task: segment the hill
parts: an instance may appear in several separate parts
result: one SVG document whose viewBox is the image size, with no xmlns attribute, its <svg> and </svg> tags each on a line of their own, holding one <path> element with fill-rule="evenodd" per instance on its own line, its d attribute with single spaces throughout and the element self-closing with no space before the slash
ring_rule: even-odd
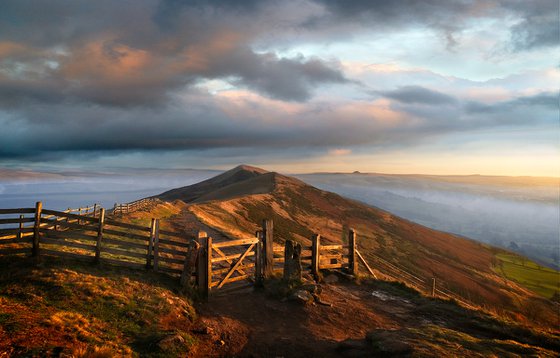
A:
<svg viewBox="0 0 560 358">
<path fill-rule="evenodd" d="M 403 219 L 382 210 L 312 187 L 297 179 L 279 174 L 248 166 L 239 166 L 212 179 L 190 186 L 163 193 L 158 198 L 169 201 L 178 200 L 188 204 L 184 215 L 193 215 L 203 223 L 230 237 L 252 237 L 263 219 L 274 219 L 276 241 L 292 239 L 309 246 L 309 238 L 315 233 L 320 233 L 326 243 L 340 243 L 346 240 L 345 234 L 350 226 L 358 231 L 359 249 L 380 277 L 402 281 L 421 289 L 435 277 L 439 285 L 465 299 L 497 314 L 539 325 L 554 326 L 558 324 L 558 310 L 550 300 L 533 291 L 535 284 L 524 287 L 522 279 L 518 284 L 511 274 L 507 275 L 508 264 L 504 265 L 504 257 L 519 256 L 500 249 L 465 238 L 431 229 Z M 557 286 L 557 282 L 546 282 L 545 286 Z"/>
</svg>

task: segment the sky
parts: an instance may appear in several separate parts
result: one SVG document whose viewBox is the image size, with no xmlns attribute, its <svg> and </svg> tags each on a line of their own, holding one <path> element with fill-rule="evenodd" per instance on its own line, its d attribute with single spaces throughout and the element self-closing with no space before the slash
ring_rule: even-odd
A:
<svg viewBox="0 0 560 358">
<path fill-rule="evenodd" d="M 559 104 L 560 58 L 559 1 L 473 0 L 380 1 L 366 0 L 234 0 L 107 0 L 87 1 L 3 0 L 0 12 L 0 167 L 11 168 L 90 169 L 110 167 L 143 168 L 228 168 L 244 162 L 286 172 L 350 171 L 398 173 L 560 176 L 560 115 Z"/>
</svg>

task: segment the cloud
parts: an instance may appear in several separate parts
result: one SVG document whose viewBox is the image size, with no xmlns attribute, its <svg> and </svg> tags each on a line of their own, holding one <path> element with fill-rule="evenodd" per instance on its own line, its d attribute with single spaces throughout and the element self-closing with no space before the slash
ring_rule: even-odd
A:
<svg viewBox="0 0 560 358">
<path fill-rule="evenodd" d="M 436 105 L 457 104 L 457 99 L 439 92 L 428 89 L 421 86 L 404 86 L 392 91 L 378 92 L 382 95 L 388 98 L 394 99 L 403 103 L 410 103 L 432 105 Z"/>
</svg>

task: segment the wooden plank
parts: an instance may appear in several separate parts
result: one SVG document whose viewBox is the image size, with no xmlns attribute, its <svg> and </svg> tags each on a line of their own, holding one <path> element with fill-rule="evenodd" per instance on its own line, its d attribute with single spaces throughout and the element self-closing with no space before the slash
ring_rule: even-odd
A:
<svg viewBox="0 0 560 358">
<path fill-rule="evenodd" d="M 149 233 L 151 229 L 152 228 L 148 227 L 132 224 L 114 220 L 110 219 L 106 219 L 105 224 L 124 228 L 142 231 L 148 232 Z"/>
<path fill-rule="evenodd" d="M 218 248 L 213 246 L 212 247 L 213 251 L 219 254 L 221 256 L 219 257 L 223 257 L 224 258 L 228 256 Z M 232 264 L 234 264 L 233 260 L 229 259 L 231 260 L 226 259 L 227 263 Z M 241 271 L 240 272 L 241 274 L 245 274 L 245 272 Z"/>
<path fill-rule="evenodd" d="M 99 215 L 99 220 L 97 236 L 96 240 L 95 257 L 95 262 L 99 264 L 100 262 L 101 253 L 102 247 L 102 241 L 104 232 L 105 218 L 105 209 L 101 208 Z"/>
<path fill-rule="evenodd" d="M 256 238 L 251 238 L 249 239 L 242 239 L 227 241 L 213 243 L 213 247 L 221 248 L 234 246 L 249 245 L 255 244 L 259 240 Z"/>
<path fill-rule="evenodd" d="M 225 273 L 229 272 L 231 268 L 229 266 L 228 268 L 218 269 L 213 269 L 213 274 L 219 275 Z M 250 263 L 248 264 L 247 264 L 239 266 L 238 271 L 244 271 L 249 269 L 255 267 L 255 265 L 254 263 Z"/>
<path fill-rule="evenodd" d="M 55 239 L 44 237 L 41 238 L 41 243 L 62 246 L 66 247 L 70 247 L 88 250 L 94 250 L 96 246 L 92 245 L 89 245 L 81 243 L 66 241 L 62 239 Z"/>
<path fill-rule="evenodd" d="M 343 259 L 343 255 L 341 254 L 321 254 L 320 256 L 320 260 L 327 260 L 334 259 L 341 260 Z"/>
<path fill-rule="evenodd" d="M 160 235 L 172 236 L 178 238 L 185 238 L 187 235 L 184 233 L 170 231 L 164 230 L 160 230 Z"/>
<path fill-rule="evenodd" d="M 34 222 L 34 218 L 7 218 L 5 219 L 0 219 L 0 225 L 18 223 L 27 223 Z"/>
<path fill-rule="evenodd" d="M 147 254 L 146 267 L 147 269 L 151 268 L 152 264 L 153 251 L 155 234 L 155 220 L 153 217 L 151 220 L 150 232 L 148 244 L 148 250 Z"/>
<path fill-rule="evenodd" d="M 218 286 L 218 288 L 220 288 L 227 282 L 229 277 L 236 271 L 241 264 L 242 262 L 249 252 L 253 252 L 251 250 L 255 247 L 255 243 L 253 243 L 242 255 L 233 266 L 231 269 L 222 280 Z M 271 268 L 273 267 L 273 263 L 272 262 Z"/>
<path fill-rule="evenodd" d="M 148 245 L 130 242 L 129 242 L 107 238 L 104 237 L 103 240 L 105 243 L 117 245 L 122 246 L 120 247 L 135 248 L 147 250 Z"/>
<path fill-rule="evenodd" d="M 140 241 L 149 241 L 149 236 L 144 236 L 127 232 L 110 229 L 109 229 L 105 226 L 104 230 L 104 234 L 113 235 L 121 237 L 128 238 Z"/>
<path fill-rule="evenodd" d="M 378 279 L 377 277 L 366 261 L 362 256 L 360 252 L 357 250 L 355 250 L 356 255 L 360 261 L 361 261 L 372 276 L 376 279 Z"/>
<path fill-rule="evenodd" d="M 212 263 L 220 262 L 225 261 L 236 259 L 242 256 L 240 255 L 242 254 L 235 254 L 231 255 L 228 255 L 224 257 L 214 258 L 212 259 Z M 255 254 L 253 251 L 246 256 L 254 256 Z"/>
<path fill-rule="evenodd" d="M 20 229 L 18 228 L 11 228 L 7 229 L 0 229 L 0 236 L 11 235 L 17 235 L 20 231 Z M 28 228 L 22 228 L 21 232 L 24 233 L 32 233 L 34 232 L 34 228 L 30 227 Z"/>
<path fill-rule="evenodd" d="M 264 283 L 263 268 L 263 255 L 264 255 L 263 251 L 262 232 L 257 230 L 256 235 L 258 241 L 255 247 L 255 268 L 254 272 L 255 278 L 255 285 L 258 287 L 262 287 Z"/>
<path fill-rule="evenodd" d="M 320 264 L 319 268 L 322 269 L 331 269 L 342 268 L 346 266 L 346 265 L 345 265 L 341 263 L 337 264 Z"/>
<path fill-rule="evenodd" d="M 26 244 L 32 243 L 32 239 L 30 237 L 24 238 L 19 238 L 15 237 L 17 238 L 5 239 L 0 239 L 0 245 L 15 244 L 23 244 L 28 243 Z"/>
<path fill-rule="evenodd" d="M 164 239 L 160 238 L 159 241 L 160 244 L 162 244 L 176 246 L 186 248 L 190 247 L 189 246 L 189 244 L 184 242 L 180 242 L 172 240 Z"/>
<path fill-rule="evenodd" d="M 86 221 L 92 223 L 97 223 L 99 219 L 80 215 L 74 214 L 58 211 L 46 209 L 42 211 L 43 213 L 48 215 L 50 214 L 58 216 L 72 219 L 76 219 L 80 221 Z"/>
<path fill-rule="evenodd" d="M 137 263 L 133 262 L 114 259 L 103 257 L 101 257 L 101 263 L 130 268 L 135 269 L 140 269 L 144 270 L 145 268 L 145 264 L 141 263 Z"/>
<path fill-rule="evenodd" d="M 167 257 L 160 256 L 160 262 L 170 263 L 175 264 L 182 264 L 184 263 L 184 259 L 179 259 Z"/>
<path fill-rule="evenodd" d="M 0 214 L 20 214 L 33 213 L 35 212 L 35 208 L 9 208 L 7 209 L 0 209 Z"/>
<path fill-rule="evenodd" d="M 93 225 L 79 224 L 75 222 L 68 222 L 59 220 L 45 219 L 43 216 L 41 219 L 41 224 L 45 224 L 50 225 L 53 227 L 57 226 L 63 228 L 69 228 L 79 230 L 88 231 L 92 231 L 96 232 L 98 227 Z"/>
<path fill-rule="evenodd" d="M 358 264 L 356 254 L 356 232 L 352 229 L 349 230 L 348 241 L 349 242 L 348 249 L 348 264 L 349 270 L 351 274 L 356 275 L 358 274 Z"/>
<path fill-rule="evenodd" d="M 343 245 L 321 245 L 321 251 L 330 250 L 341 250 L 343 249 Z"/>
<path fill-rule="evenodd" d="M 31 248 L 27 247 L 28 248 L 21 248 L 17 247 L 19 248 L 10 248 L 0 249 L 0 256 L 8 255 L 23 254 L 31 254 Z"/>
<path fill-rule="evenodd" d="M 159 253 L 166 253 L 175 255 L 180 256 L 185 256 L 187 252 L 188 251 L 181 251 L 167 248 L 159 246 Z"/>
<path fill-rule="evenodd" d="M 68 252 L 54 250 L 42 248 L 41 250 L 41 254 L 44 255 L 49 255 L 61 257 L 68 258 L 85 261 L 92 262 L 94 258 L 94 256 L 80 254 Z"/>
<path fill-rule="evenodd" d="M 49 237 L 54 238 L 60 238 L 64 239 L 67 238 L 72 239 L 92 241 L 96 242 L 96 236 L 83 234 L 74 232 L 66 231 L 58 231 L 46 229 L 41 229 L 40 232 Z"/>
<path fill-rule="evenodd" d="M 103 247 L 101 253 L 110 253 L 115 255 L 119 255 L 131 257 L 136 258 L 146 259 L 147 255 L 147 253 L 140 253 L 127 250 L 124 250 L 115 248 Z"/>
<path fill-rule="evenodd" d="M 180 279 L 180 286 L 184 287 L 191 283 L 190 282 L 192 277 L 195 272 L 196 268 L 196 262 L 198 254 L 199 245 L 196 241 L 192 240 L 190 243 L 188 251 L 184 261 L 184 264 Z"/>
</svg>

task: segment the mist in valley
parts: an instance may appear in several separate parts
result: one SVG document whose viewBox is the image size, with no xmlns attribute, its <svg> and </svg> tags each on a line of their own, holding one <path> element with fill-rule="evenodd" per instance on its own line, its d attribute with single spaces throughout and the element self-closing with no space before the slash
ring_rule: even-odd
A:
<svg viewBox="0 0 560 358">
<path fill-rule="evenodd" d="M 455 177 L 450 181 L 448 177 L 362 174 L 312 174 L 299 176 L 299 178 L 314 186 L 375 206 L 407 219 L 435 229 L 462 235 L 470 238 L 521 253 L 549 266 L 558 267 L 560 245 L 559 241 L 560 225 L 559 188 L 553 182 L 540 185 L 517 183 L 503 183 L 499 186 L 491 177 L 485 185 L 484 178 L 478 177 L 475 185 L 466 176 L 462 182 Z"/>
</svg>

